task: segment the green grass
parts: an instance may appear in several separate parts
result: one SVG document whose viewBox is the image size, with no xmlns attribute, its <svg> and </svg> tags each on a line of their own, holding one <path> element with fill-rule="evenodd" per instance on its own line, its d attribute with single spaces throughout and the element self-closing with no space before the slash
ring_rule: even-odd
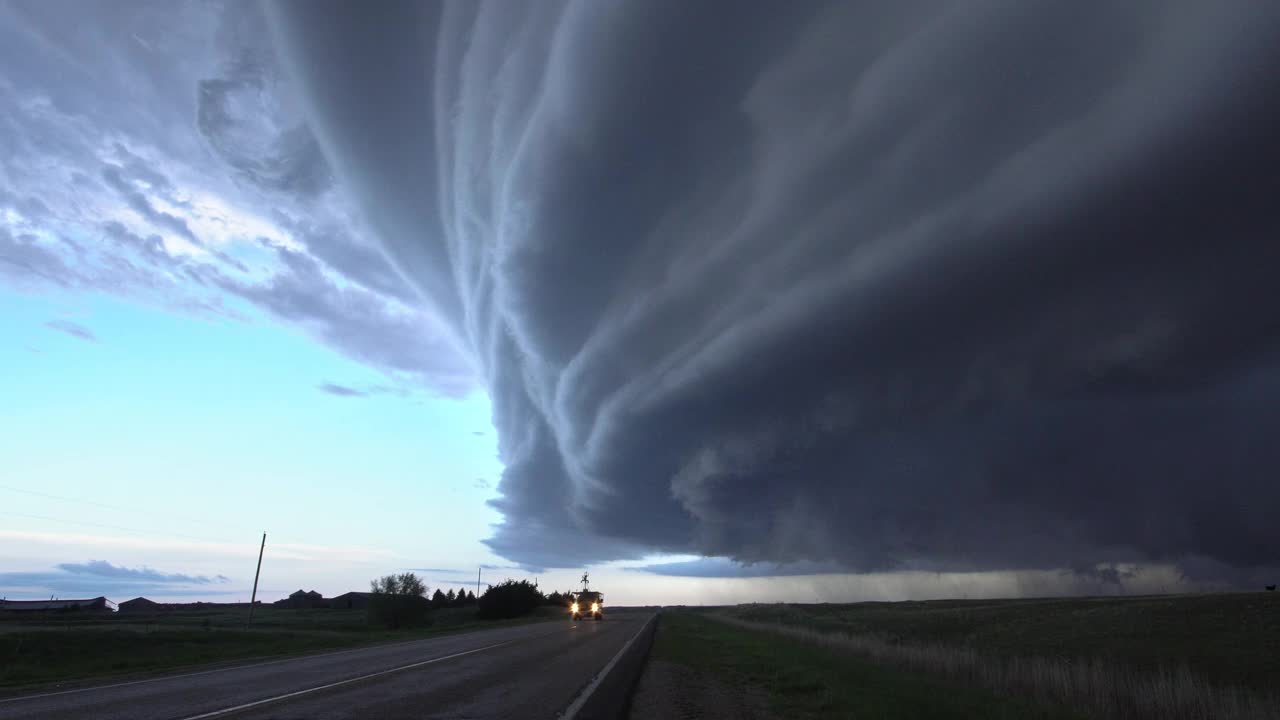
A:
<svg viewBox="0 0 1280 720">
<path fill-rule="evenodd" d="M 1280 593 L 1241 593 L 1208 595 L 1034 600 L 953 601 L 803 605 L 759 605 L 730 608 L 727 613 L 744 620 L 797 626 L 825 633 L 875 635 L 903 644 L 960 646 L 1002 657 L 1034 657 L 1099 660 L 1141 672 L 1183 667 L 1214 685 L 1229 685 L 1269 692 L 1280 686 Z"/>
<path fill-rule="evenodd" d="M 732 626 L 689 611 L 664 611 L 651 656 L 703 671 L 736 686 L 761 690 L 768 694 L 772 711 L 780 717 L 793 718 L 1005 718 L 1063 718 L 1076 717 L 1063 711 L 1003 697 L 983 690 L 959 687 L 925 675 L 885 667 L 805 641 Z"/>
<path fill-rule="evenodd" d="M 364 610 L 293 610 L 269 608 L 255 610 L 253 626 L 246 626 L 244 613 L 213 609 L 134 615 L 123 613 L 107 615 L 65 614 L 32 619 L 7 617 L 0 621 L 0 688 L 26 687 L 40 684 L 184 668 L 197 665 L 269 656 L 294 655 L 434 636 L 442 634 L 562 618 L 559 608 L 542 608 L 526 618 L 502 621 L 477 620 L 474 608 L 435 610 L 432 627 L 393 631 L 369 627 Z"/>
</svg>

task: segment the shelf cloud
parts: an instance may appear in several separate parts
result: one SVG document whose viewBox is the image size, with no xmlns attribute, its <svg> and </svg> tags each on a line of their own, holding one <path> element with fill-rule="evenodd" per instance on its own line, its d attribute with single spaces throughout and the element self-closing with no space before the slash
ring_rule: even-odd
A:
<svg viewBox="0 0 1280 720">
<path fill-rule="evenodd" d="M 1280 7 L 1233 0 L 1219 3 L 1140 1 L 1103 7 L 1072 2 L 840 3 L 398 3 L 368 9 L 305 2 L 271 5 L 271 27 L 321 149 L 395 263 L 476 356 L 491 394 L 505 472 L 492 505 L 504 515 L 488 545 L 530 569 L 634 558 L 659 551 L 720 556 L 741 562 L 831 564 L 853 571 L 972 571 L 1095 567 L 1100 563 L 1176 563 L 1187 572 L 1232 578 L 1276 562 L 1280 407 L 1274 281 L 1280 262 L 1274 195 L 1280 161 L 1280 94 L 1268 69 L 1279 63 Z"/>
</svg>

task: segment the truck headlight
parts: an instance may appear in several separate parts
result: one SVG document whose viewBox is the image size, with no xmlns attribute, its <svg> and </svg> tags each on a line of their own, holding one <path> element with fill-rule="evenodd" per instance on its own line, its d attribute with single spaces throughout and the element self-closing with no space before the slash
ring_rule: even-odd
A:
<svg viewBox="0 0 1280 720">
<path fill-rule="evenodd" d="M 577 613 L 579 609 L 579 607 L 577 603 L 576 602 L 572 604 L 570 608 L 572 613 Z"/>
<path fill-rule="evenodd" d="M 593 613 L 598 611 L 599 607 L 598 603 L 593 603 L 591 607 L 591 610 Z"/>
</svg>

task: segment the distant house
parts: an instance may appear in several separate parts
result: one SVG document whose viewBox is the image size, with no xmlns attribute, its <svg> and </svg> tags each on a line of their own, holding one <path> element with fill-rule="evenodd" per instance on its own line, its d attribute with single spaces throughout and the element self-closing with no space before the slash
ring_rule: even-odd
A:
<svg viewBox="0 0 1280 720">
<path fill-rule="evenodd" d="M 328 606 L 322 595 L 314 590 L 306 591 L 299 589 L 287 598 L 273 603 L 274 606 L 294 609 L 315 608 L 322 608 Z"/>
<path fill-rule="evenodd" d="M 139 597 L 119 603 L 118 608 L 120 612 L 150 612 L 159 610 L 161 605 L 144 597 Z"/>
<path fill-rule="evenodd" d="M 87 599 L 45 600 L 24 601 L 14 600 L 0 600 L 0 611 L 9 612 L 113 612 L 116 608 L 116 604 L 101 596 L 96 598 Z"/>
<path fill-rule="evenodd" d="M 329 608 L 338 609 L 367 609 L 370 593 L 366 592 L 349 592 L 332 598 L 327 601 Z"/>
</svg>

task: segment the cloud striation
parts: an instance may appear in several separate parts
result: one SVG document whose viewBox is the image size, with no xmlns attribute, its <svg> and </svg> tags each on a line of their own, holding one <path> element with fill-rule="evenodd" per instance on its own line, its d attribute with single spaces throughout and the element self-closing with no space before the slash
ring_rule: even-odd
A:
<svg viewBox="0 0 1280 720">
<path fill-rule="evenodd" d="M 835 563 L 852 571 L 1088 568 L 1103 563 L 1178 563 L 1185 571 L 1224 575 L 1276 564 L 1280 405 L 1274 281 L 1280 262 L 1274 196 L 1280 159 L 1280 93 L 1269 70 L 1280 64 L 1280 7 L 1243 0 L 1208 3 L 1146 0 L 1105 6 L 1059 2 L 750 3 L 389 3 L 370 9 L 303 2 L 270 6 L 276 49 L 297 83 L 316 143 L 392 259 L 473 352 L 490 389 L 505 471 L 493 504 L 503 515 L 489 546 L 526 567 L 569 566 L 667 551 L 771 563 Z"/>
</svg>

